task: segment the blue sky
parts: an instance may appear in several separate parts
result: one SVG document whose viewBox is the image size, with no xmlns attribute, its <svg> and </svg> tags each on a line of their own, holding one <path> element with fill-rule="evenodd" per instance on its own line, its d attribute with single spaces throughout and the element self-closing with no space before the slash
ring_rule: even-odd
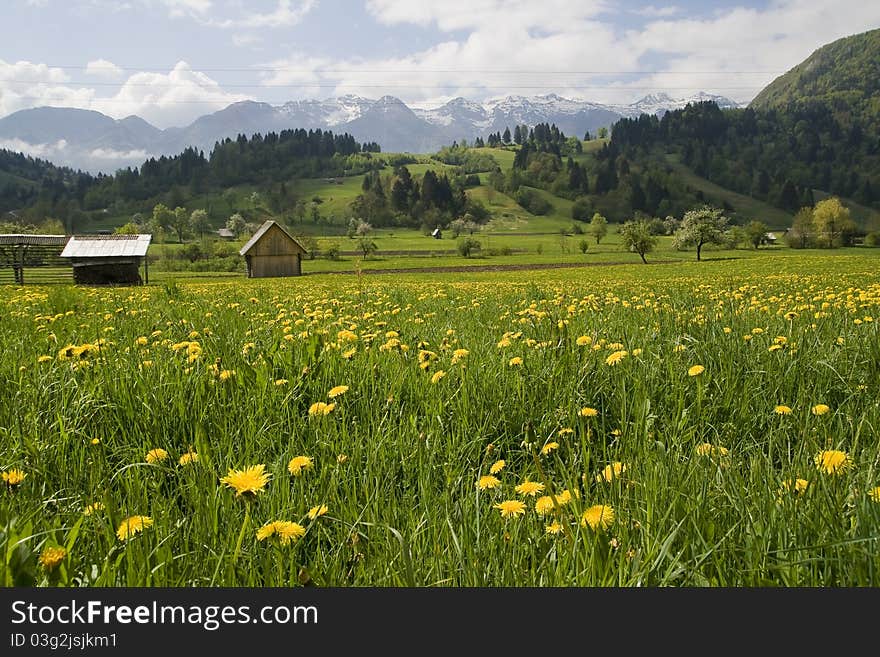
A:
<svg viewBox="0 0 880 657">
<path fill-rule="evenodd" d="M 823 45 L 840 37 L 880 27 L 880 3 L 856 0 L 678 1 L 673 3 L 599 0 L 69 0 L 4 0 L 0 45 L 0 116 L 38 105 L 70 106 L 95 109 L 118 118 L 136 113 L 160 127 L 183 124 L 237 100 L 252 99 L 276 104 L 303 98 L 323 98 L 351 93 L 374 98 L 387 93 L 419 106 L 437 105 L 459 95 L 478 101 L 505 95 L 556 94 L 599 102 L 626 104 L 653 91 L 680 97 L 702 90 L 747 102 L 764 85 Z"/>
</svg>

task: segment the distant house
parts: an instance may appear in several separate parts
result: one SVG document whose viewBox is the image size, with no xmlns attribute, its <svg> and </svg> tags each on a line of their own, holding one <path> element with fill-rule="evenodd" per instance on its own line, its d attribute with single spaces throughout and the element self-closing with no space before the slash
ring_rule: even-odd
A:
<svg viewBox="0 0 880 657">
<path fill-rule="evenodd" d="M 436 239 L 442 239 L 442 233 L 440 229 L 441 228 L 436 228 L 432 231 L 431 236 Z"/>
<path fill-rule="evenodd" d="M 247 268 L 248 278 L 301 276 L 301 258 L 306 252 L 305 248 L 279 224 L 272 220 L 268 220 L 257 230 L 251 238 L 240 250 L 240 255 L 245 257 Z"/>
<path fill-rule="evenodd" d="M 234 240 L 236 236 L 234 232 L 227 228 L 224 227 L 217 230 L 216 232 L 219 237 L 225 240 Z"/>
<path fill-rule="evenodd" d="M 778 239 L 775 233 L 771 232 L 767 232 L 764 236 L 763 241 L 767 244 L 775 244 Z"/>
<path fill-rule="evenodd" d="M 72 263 L 74 282 L 78 284 L 95 285 L 121 285 L 148 283 L 148 268 L 146 256 L 151 240 L 151 234 L 114 235 L 95 235 L 71 236 L 60 255 Z M 144 277 L 140 276 L 140 267 L 143 263 Z"/>
</svg>

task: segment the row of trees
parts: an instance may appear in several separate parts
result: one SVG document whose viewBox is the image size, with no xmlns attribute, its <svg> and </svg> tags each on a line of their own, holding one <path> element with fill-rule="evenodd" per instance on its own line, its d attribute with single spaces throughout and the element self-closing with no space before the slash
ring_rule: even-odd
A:
<svg viewBox="0 0 880 657">
<path fill-rule="evenodd" d="M 721 209 L 710 206 L 703 206 L 686 212 L 680 222 L 669 216 L 665 222 L 658 219 L 644 218 L 625 222 L 619 230 L 624 247 L 639 254 L 644 263 L 645 255 L 654 249 L 660 234 L 672 227 L 673 247 L 677 249 L 696 247 L 696 259 L 700 261 L 703 247 L 707 245 L 732 246 L 745 241 L 756 249 L 766 241 L 769 228 L 763 221 L 753 220 L 741 227 L 731 225 Z M 850 245 L 857 228 L 848 209 L 834 196 L 817 203 L 814 207 L 804 207 L 797 213 L 792 228 L 785 234 L 788 245 L 795 248 L 823 247 L 828 248 Z"/>
</svg>

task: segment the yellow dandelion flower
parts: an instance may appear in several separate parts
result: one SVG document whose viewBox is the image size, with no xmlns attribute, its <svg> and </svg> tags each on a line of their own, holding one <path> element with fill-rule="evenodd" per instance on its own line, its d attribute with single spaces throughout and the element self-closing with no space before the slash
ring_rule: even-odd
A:
<svg viewBox="0 0 880 657">
<path fill-rule="evenodd" d="M 105 505 L 100 502 L 95 502 L 88 505 L 83 509 L 83 514 L 87 516 L 97 513 L 105 509 Z"/>
<path fill-rule="evenodd" d="M 673 352 L 676 353 L 680 353 L 686 350 L 686 349 L 685 345 L 678 344 L 673 348 Z"/>
<path fill-rule="evenodd" d="M 349 390 L 349 386 L 344 385 L 340 385 L 332 388 L 328 393 L 328 398 L 334 398 L 340 396 L 344 394 Z"/>
<path fill-rule="evenodd" d="M 22 469 L 13 469 L 0 473 L 0 477 L 4 483 L 11 487 L 20 485 L 27 476 L 27 475 Z"/>
<path fill-rule="evenodd" d="M 123 520 L 118 527 L 116 534 L 119 540 L 125 540 L 130 538 L 148 528 L 154 525 L 154 521 L 150 516 L 136 515 Z"/>
<path fill-rule="evenodd" d="M 780 415 L 789 415 L 792 413 L 792 409 L 786 405 L 776 405 L 774 408 L 774 413 Z"/>
<path fill-rule="evenodd" d="M 99 445 L 101 441 L 100 440 L 99 438 L 92 438 L 90 442 L 91 445 Z"/>
<path fill-rule="evenodd" d="M 235 376 L 235 370 L 223 369 L 219 374 L 219 381 L 225 381 Z"/>
<path fill-rule="evenodd" d="M 598 411 L 594 408 L 590 407 L 582 407 L 579 412 L 580 416 L 585 417 L 595 417 L 598 415 Z"/>
<path fill-rule="evenodd" d="M 335 403 L 315 402 L 310 407 L 308 411 L 309 416 L 325 416 L 331 413 L 335 408 Z"/>
<path fill-rule="evenodd" d="M 627 469 L 625 464 L 621 462 L 613 462 L 606 466 L 595 478 L 597 482 L 610 482 L 614 479 L 620 477 Z"/>
<path fill-rule="evenodd" d="M 446 376 L 446 371 L 440 370 L 433 374 L 430 381 L 433 385 L 437 383 Z"/>
<path fill-rule="evenodd" d="M 456 364 L 467 357 L 471 353 L 466 349 L 460 348 L 454 350 L 452 360 L 451 359 L 452 364 Z"/>
<path fill-rule="evenodd" d="M 290 382 L 286 379 L 278 379 L 274 381 L 274 385 L 279 387 L 287 385 Z"/>
<path fill-rule="evenodd" d="M 535 497 L 538 493 L 543 492 L 545 486 L 541 483 L 527 480 L 515 487 L 515 492 L 522 495 Z"/>
<path fill-rule="evenodd" d="M 517 366 L 521 366 L 523 363 L 523 359 L 520 357 L 514 357 L 509 360 L 508 365 L 511 367 Z"/>
<path fill-rule="evenodd" d="M 876 486 L 867 493 L 873 501 L 880 503 L 880 486 Z"/>
<path fill-rule="evenodd" d="M 313 458 L 306 456 L 296 456 L 290 460 L 287 467 L 290 473 L 294 476 L 300 476 L 305 471 L 313 468 Z"/>
<path fill-rule="evenodd" d="M 717 445 L 713 445 L 710 443 L 700 443 L 695 449 L 696 454 L 700 456 L 707 456 L 724 457 L 729 455 L 729 450 L 723 446 Z"/>
<path fill-rule="evenodd" d="M 607 366 L 613 366 L 618 364 L 628 356 L 628 352 L 624 350 L 612 352 L 606 359 L 605 362 Z"/>
<path fill-rule="evenodd" d="M 37 358 L 38 363 L 42 363 L 49 362 L 54 360 L 52 356 L 44 355 L 42 355 Z"/>
<path fill-rule="evenodd" d="M 352 348 L 342 353 L 342 358 L 349 360 L 357 353 L 357 349 L 356 348 Z"/>
<path fill-rule="evenodd" d="M 307 513 L 307 517 L 312 520 L 324 515 L 328 512 L 328 508 L 326 504 L 322 504 L 311 507 Z"/>
<path fill-rule="evenodd" d="M 592 342 L 592 338 L 587 335 L 582 335 L 577 338 L 576 343 L 579 346 L 589 346 Z"/>
<path fill-rule="evenodd" d="M 338 464 L 343 464 L 348 460 L 348 456 L 345 454 L 338 454 L 336 459 Z"/>
<path fill-rule="evenodd" d="M 567 504 L 575 497 L 579 498 L 581 493 L 575 488 L 574 494 L 568 489 L 564 489 L 559 495 L 556 499 L 559 505 L 563 506 Z"/>
<path fill-rule="evenodd" d="M 265 470 L 265 464 L 257 464 L 259 465 L 250 466 L 241 470 L 230 469 L 227 475 L 220 479 L 221 483 L 236 491 L 236 497 L 246 494 L 253 495 L 262 491 L 269 482 L 270 476 Z"/>
<path fill-rule="evenodd" d="M 480 490 L 484 490 L 494 488 L 500 485 L 500 480 L 492 475 L 485 475 L 478 478 L 477 486 Z"/>
<path fill-rule="evenodd" d="M 541 454 L 546 455 L 559 447 L 559 442 L 552 441 L 544 445 L 541 449 Z"/>
<path fill-rule="evenodd" d="M 781 493 L 791 492 L 795 494 L 802 494 L 807 490 L 809 483 L 807 480 L 800 478 L 793 479 L 783 480 L 781 484 L 780 494 Z"/>
<path fill-rule="evenodd" d="M 148 338 L 144 336 L 139 336 L 141 337 L 136 338 L 135 343 L 136 345 L 140 346 L 144 346 L 148 344 Z"/>
<path fill-rule="evenodd" d="M 535 511 L 540 515 L 546 515 L 554 511 L 555 507 L 554 501 L 552 497 L 547 495 L 538 498 L 535 503 Z"/>
<path fill-rule="evenodd" d="M 822 450 L 814 458 L 814 462 L 818 470 L 830 475 L 837 475 L 842 474 L 853 465 L 851 458 L 845 451 L 837 450 Z"/>
<path fill-rule="evenodd" d="M 507 500 L 493 505 L 494 508 L 499 509 L 500 513 L 503 518 L 512 517 L 516 517 L 525 513 L 525 505 L 522 501 L 516 500 Z"/>
<path fill-rule="evenodd" d="M 39 557 L 39 563 L 45 570 L 50 571 L 55 569 L 67 555 L 67 550 L 62 547 L 45 547 L 42 551 Z"/>
<path fill-rule="evenodd" d="M 827 414 L 831 410 L 829 406 L 825 404 L 821 404 L 814 405 L 811 409 L 812 414 L 819 416 Z"/>
<path fill-rule="evenodd" d="M 496 474 L 502 470 L 503 470 L 506 465 L 506 461 L 502 459 L 495 462 L 490 468 L 490 474 Z"/>
<path fill-rule="evenodd" d="M 266 524 L 258 530 L 256 536 L 258 541 L 262 541 L 277 535 L 280 545 L 285 545 L 297 541 L 304 536 L 306 532 L 305 528 L 297 523 L 288 521 L 274 521 Z"/>
<path fill-rule="evenodd" d="M 160 462 L 166 460 L 169 456 L 167 451 L 161 448 L 155 448 L 147 451 L 145 458 L 146 462 L 152 464 Z"/>
<path fill-rule="evenodd" d="M 179 461 L 179 466 L 186 466 L 198 462 L 199 458 L 198 454 L 192 451 L 188 451 L 180 456 Z"/>
<path fill-rule="evenodd" d="M 545 526 L 545 533 L 553 535 L 557 535 L 562 533 L 564 529 L 563 525 L 559 522 L 554 520 L 551 524 Z"/>
<path fill-rule="evenodd" d="M 632 356 L 636 357 L 640 356 L 643 352 L 643 349 L 639 348 L 637 348 L 632 350 Z"/>
<path fill-rule="evenodd" d="M 613 523 L 615 516 L 614 509 L 608 505 L 593 505 L 584 511 L 582 515 L 581 522 L 581 526 L 588 526 L 593 530 L 605 530 Z"/>
<path fill-rule="evenodd" d="M 687 372 L 689 376 L 693 377 L 701 375 L 705 370 L 705 366 L 699 365 L 694 365 L 689 368 Z"/>
</svg>

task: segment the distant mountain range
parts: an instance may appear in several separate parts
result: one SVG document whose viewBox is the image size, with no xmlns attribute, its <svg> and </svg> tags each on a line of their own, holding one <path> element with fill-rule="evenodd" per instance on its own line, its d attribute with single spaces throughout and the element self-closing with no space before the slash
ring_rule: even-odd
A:
<svg viewBox="0 0 880 657">
<path fill-rule="evenodd" d="M 563 98 L 554 94 L 533 97 L 509 96 L 481 104 L 458 97 L 435 109 L 411 108 L 395 97 L 385 96 L 376 100 L 350 95 L 330 99 L 292 101 L 279 106 L 250 101 L 239 102 L 197 119 L 186 127 L 174 127 L 162 130 L 135 116 L 117 120 L 95 111 L 66 108 L 41 107 L 19 111 L 0 119 L 0 147 L 22 152 L 85 171 L 111 173 L 120 167 L 139 166 L 148 157 L 178 153 L 190 146 L 209 152 L 219 139 L 294 128 L 329 129 L 338 133 L 348 132 L 361 142 L 378 142 L 385 152 L 430 153 L 457 140 L 472 139 L 519 125 L 554 124 L 567 135 L 578 136 L 609 126 L 622 117 L 632 118 L 644 113 L 660 115 L 694 102 L 711 100 L 723 108 L 738 107 L 737 103 L 724 97 L 701 92 L 693 96 L 677 99 L 662 93 L 649 95 L 630 105 L 607 105 Z"/>
</svg>

